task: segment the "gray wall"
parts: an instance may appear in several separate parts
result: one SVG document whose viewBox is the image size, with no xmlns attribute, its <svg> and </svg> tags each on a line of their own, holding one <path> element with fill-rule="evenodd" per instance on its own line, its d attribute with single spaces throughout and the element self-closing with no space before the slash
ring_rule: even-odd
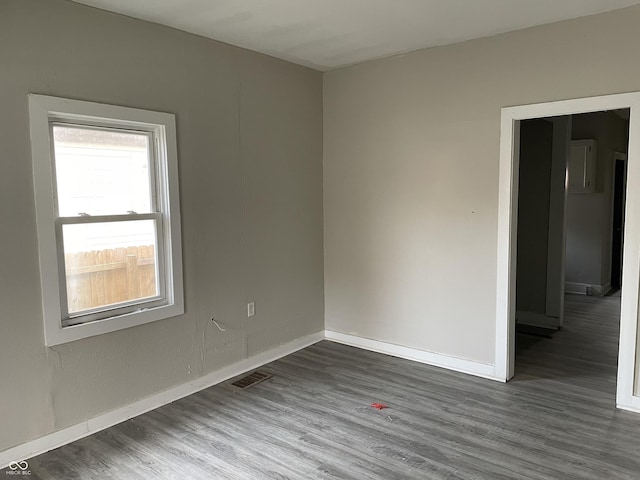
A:
<svg viewBox="0 0 640 480">
<path fill-rule="evenodd" d="M 613 160 L 615 152 L 626 152 L 628 147 L 628 122 L 612 112 L 596 112 L 573 116 L 572 140 L 593 139 L 597 140 L 596 179 L 596 188 L 593 194 L 569 194 L 567 200 L 567 237 L 565 278 L 567 282 L 594 285 L 606 285 L 611 279 L 611 251 L 613 199 Z"/>
<path fill-rule="evenodd" d="M 624 10 L 572 20 L 448 46 L 428 49 L 325 73 L 324 90 L 324 168 L 325 322 L 328 329 L 489 364 L 493 364 L 495 350 L 498 180 L 501 107 L 640 90 L 640 65 L 635 61 L 640 34 L 640 6 Z"/>
<path fill-rule="evenodd" d="M 318 72 L 181 32 L 59 0 L 1 0 L 0 5 L 0 221 L 2 232 L 0 259 L 0 450 L 70 425 L 221 368 L 282 343 L 323 329 L 322 147 L 322 75 Z M 176 113 L 177 117 L 186 315 L 51 348 L 44 348 L 27 106 L 27 93 L 46 94 Z M 246 318 L 247 301 L 256 301 L 256 317 Z M 212 315 L 229 330 L 223 334 L 209 321 Z"/>
<path fill-rule="evenodd" d="M 521 121 L 520 132 L 520 153 L 518 199 L 517 253 L 516 310 L 537 313 L 544 316 L 546 309 L 548 241 L 553 143 L 553 123 L 542 119 Z"/>
<path fill-rule="evenodd" d="M 519 183 L 518 192 L 516 287 L 516 322 L 557 328 L 562 324 L 564 300 L 565 215 L 566 205 L 566 171 L 570 145 L 571 116 L 561 116 L 552 118 L 521 121 L 520 127 Z"/>
</svg>

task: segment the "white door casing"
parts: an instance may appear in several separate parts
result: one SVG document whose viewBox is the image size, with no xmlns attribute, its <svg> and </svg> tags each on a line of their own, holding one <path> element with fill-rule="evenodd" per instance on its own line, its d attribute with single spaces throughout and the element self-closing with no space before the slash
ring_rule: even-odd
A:
<svg viewBox="0 0 640 480">
<path fill-rule="evenodd" d="M 626 108 L 630 108 L 629 140 L 622 283 L 620 333 L 616 403 L 619 408 L 640 412 L 640 398 L 637 394 L 636 375 L 636 352 L 638 341 L 638 296 L 640 273 L 640 92 L 627 93 L 503 108 L 501 114 L 501 126 L 499 180 L 497 261 L 495 376 L 505 381 L 513 377 L 515 364 L 515 291 L 519 149 L 519 136 L 520 120 L 551 117 Z"/>
</svg>

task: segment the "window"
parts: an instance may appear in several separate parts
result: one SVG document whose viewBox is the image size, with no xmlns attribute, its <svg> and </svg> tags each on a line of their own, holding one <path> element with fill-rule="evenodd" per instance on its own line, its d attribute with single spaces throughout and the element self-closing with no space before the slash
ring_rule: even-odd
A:
<svg viewBox="0 0 640 480">
<path fill-rule="evenodd" d="M 183 314 L 182 273 L 175 126 L 174 116 L 170 114 L 31 94 L 29 100 L 36 209 L 46 345 L 54 345 Z"/>
</svg>

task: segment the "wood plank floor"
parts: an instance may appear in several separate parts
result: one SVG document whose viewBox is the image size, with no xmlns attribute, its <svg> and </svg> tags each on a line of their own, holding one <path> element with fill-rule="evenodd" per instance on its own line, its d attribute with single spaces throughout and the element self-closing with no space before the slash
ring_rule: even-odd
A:
<svg viewBox="0 0 640 480">
<path fill-rule="evenodd" d="M 615 409 L 615 380 L 618 330 L 619 298 L 567 297 L 565 327 L 550 339 L 522 335 L 518 338 L 517 375 L 507 385 L 324 341 L 266 366 L 273 378 L 241 392 L 226 384 L 213 387 L 74 443 L 29 460 L 33 478 L 48 479 L 358 479 L 581 479 L 640 479 L 640 416 Z M 391 407 L 381 411 L 371 408 L 371 402 L 384 402 Z"/>
</svg>

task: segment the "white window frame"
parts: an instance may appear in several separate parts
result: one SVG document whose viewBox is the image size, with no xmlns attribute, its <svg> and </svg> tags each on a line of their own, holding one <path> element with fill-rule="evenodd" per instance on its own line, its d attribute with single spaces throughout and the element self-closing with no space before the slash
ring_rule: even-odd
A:
<svg viewBox="0 0 640 480">
<path fill-rule="evenodd" d="M 45 345 L 52 346 L 184 314 L 180 218 L 175 118 L 172 114 L 41 95 L 29 94 L 30 125 L 34 186 L 39 252 Z M 151 181 L 154 199 L 151 213 L 96 216 L 57 217 L 55 202 L 55 171 L 52 135 L 53 124 L 61 125 L 130 130 L 149 134 L 151 141 L 149 147 L 153 152 Z M 62 243 L 62 225 L 101 222 L 142 220 L 152 219 L 156 222 L 158 279 L 158 296 L 150 298 L 82 312 L 77 315 L 68 315 L 64 258 Z"/>
</svg>

